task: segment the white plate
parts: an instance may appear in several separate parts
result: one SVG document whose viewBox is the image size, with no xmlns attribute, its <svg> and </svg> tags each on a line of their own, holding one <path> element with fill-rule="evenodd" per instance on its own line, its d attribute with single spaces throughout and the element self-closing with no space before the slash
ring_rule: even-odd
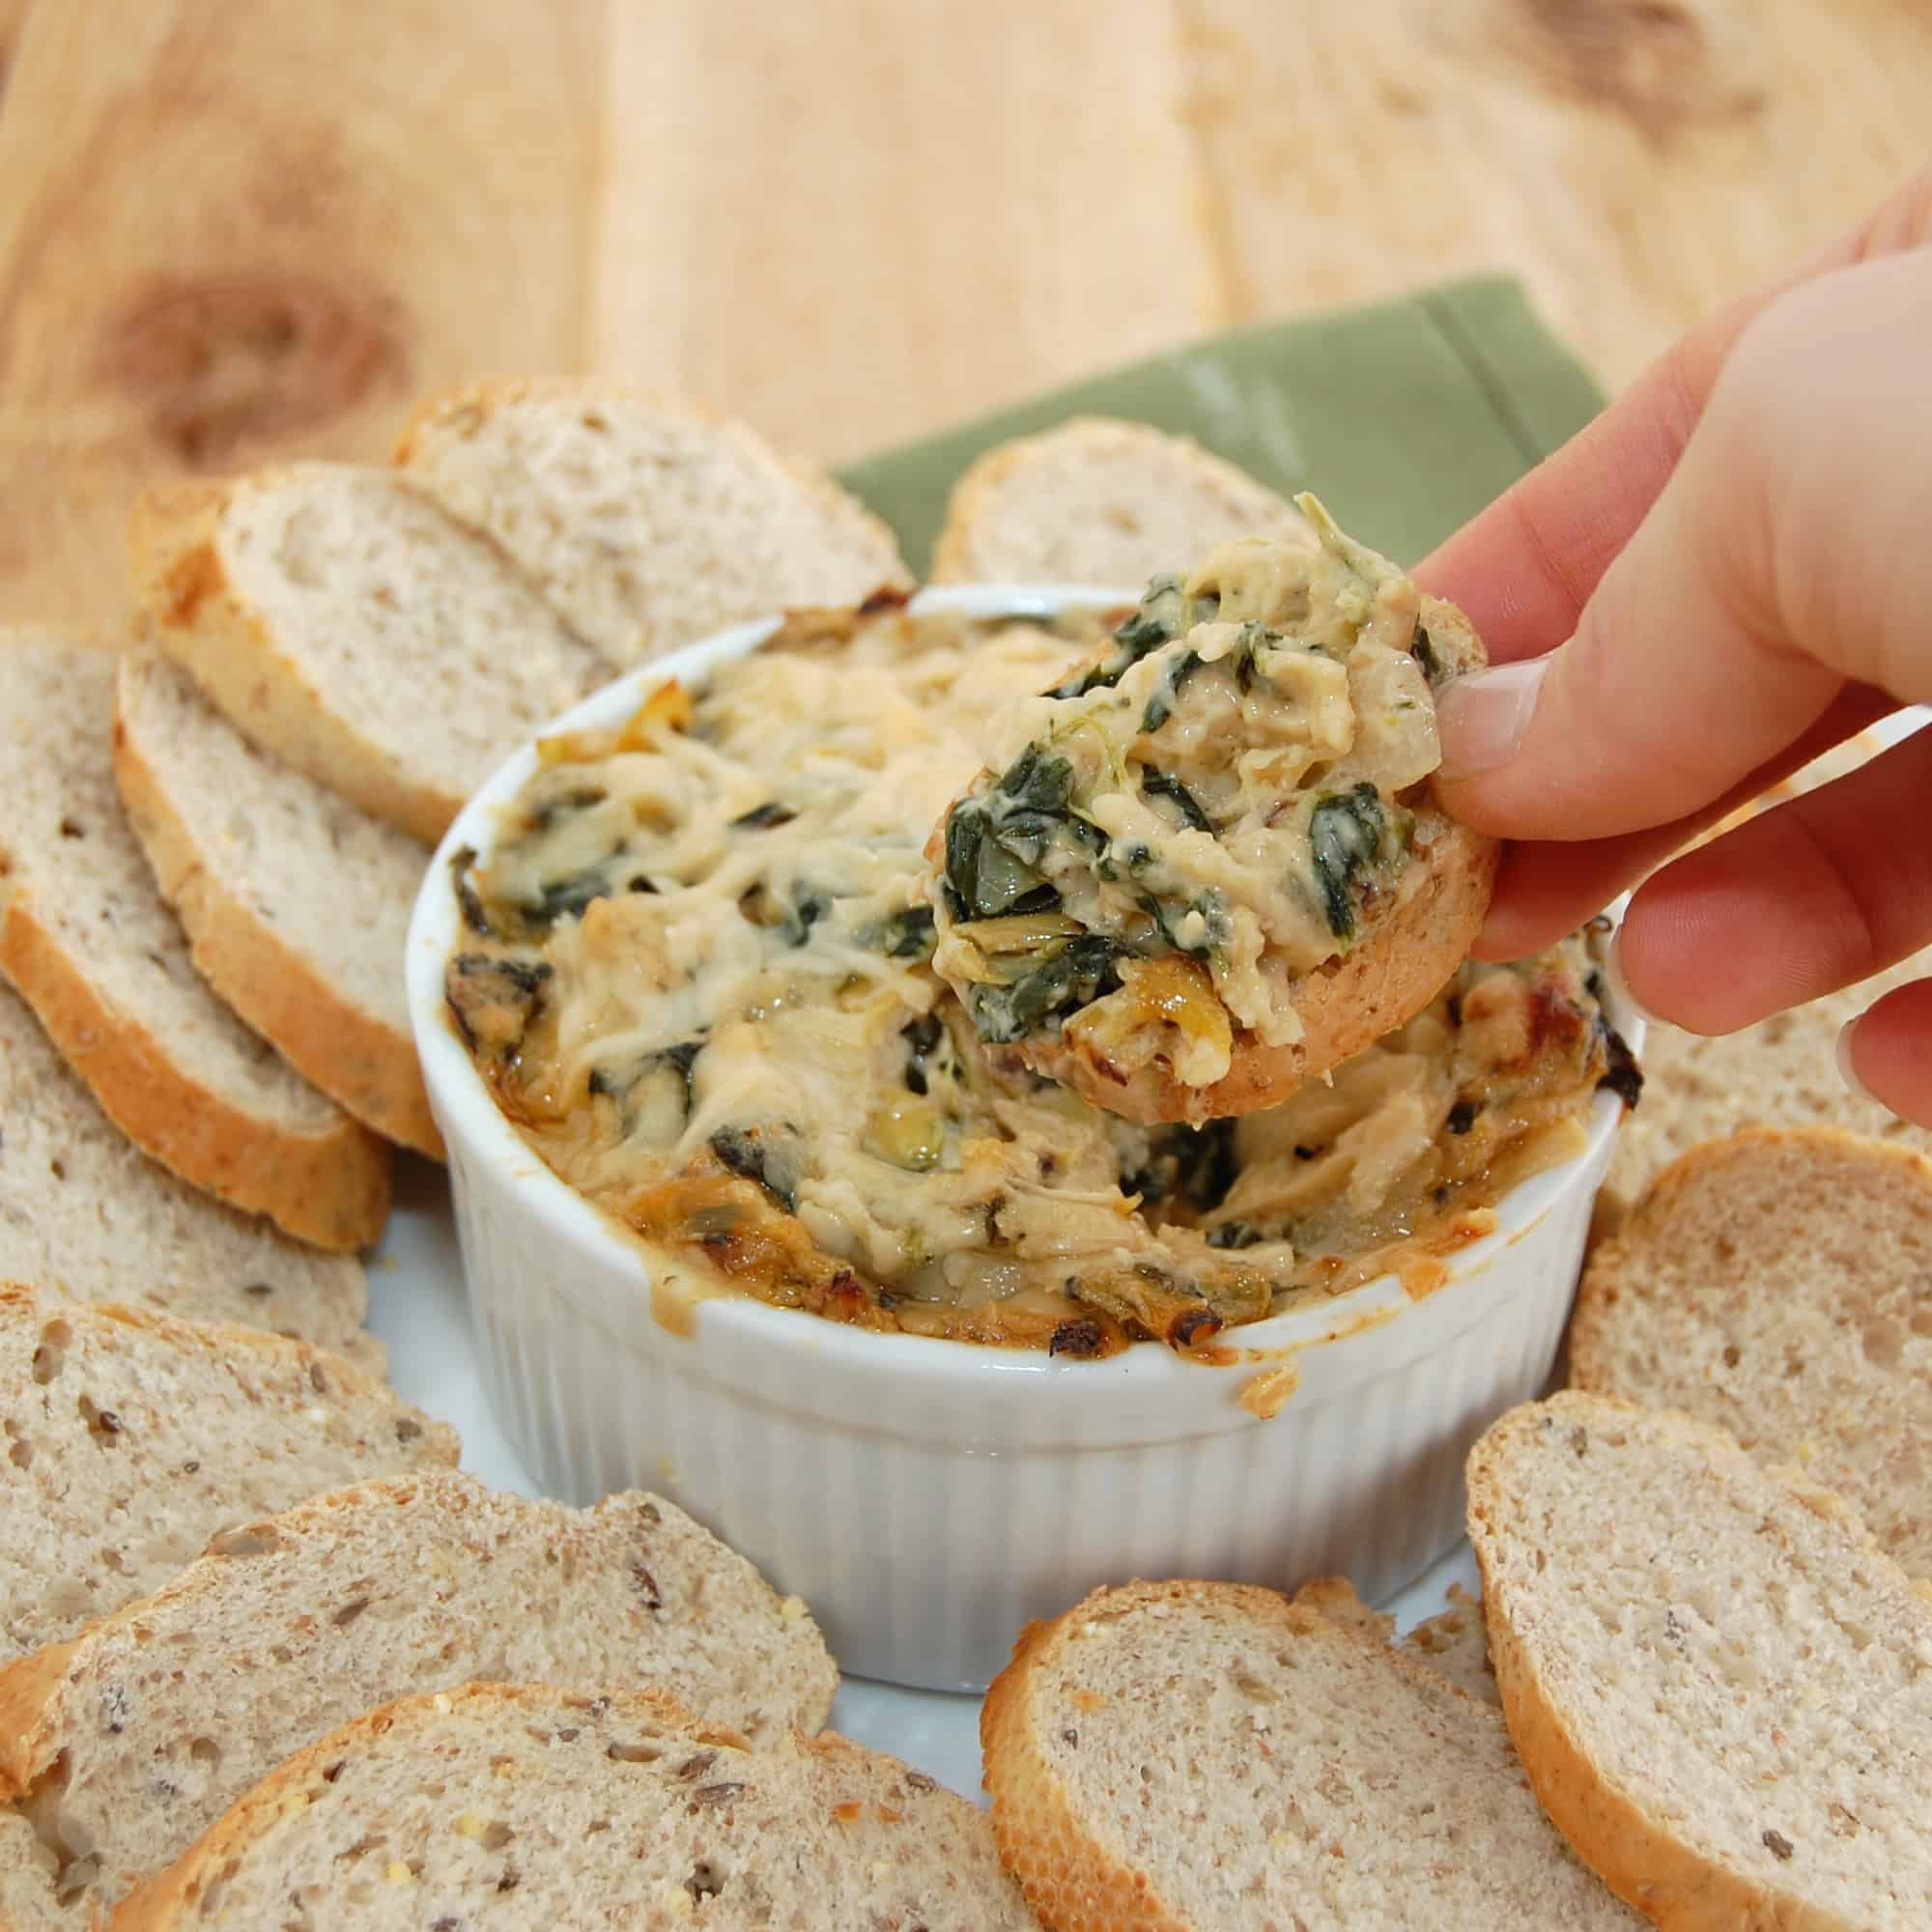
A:
<svg viewBox="0 0 1932 1932">
<path fill-rule="evenodd" d="M 440 1171 L 413 1159 L 399 1162 L 396 1211 L 370 1267 L 370 1325 L 388 1347 L 390 1378 L 403 1397 L 461 1431 L 464 1467 L 495 1487 L 529 1496 L 540 1492 L 489 1410 L 474 1350 L 446 1181 Z M 835 1729 L 859 1742 L 889 1751 L 964 1795 L 980 1800 L 979 1699 L 846 1680 L 831 1719 Z M 1405 1629 L 1440 1608 L 1451 1581 L 1476 1584 L 1474 1558 L 1465 1545 L 1388 1605 Z"/>
</svg>

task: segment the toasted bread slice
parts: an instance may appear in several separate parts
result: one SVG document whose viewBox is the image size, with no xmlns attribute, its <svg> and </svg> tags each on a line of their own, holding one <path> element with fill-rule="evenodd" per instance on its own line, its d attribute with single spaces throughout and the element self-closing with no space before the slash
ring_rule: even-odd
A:
<svg viewBox="0 0 1932 1932">
<path fill-rule="evenodd" d="M 1481 1922 L 1627 1928 L 1639 1922 L 1573 1859 L 1538 1809 L 1497 1713 L 1389 1646 L 1376 1620 L 1332 1582 L 1293 1603 L 1256 1587 L 1179 1581 L 1100 1590 L 1052 1624 L 1030 1626 L 987 1697 L 982 1721 L 987 1781 L 1002 1855 L 1045 1923 L 1065 1932 L 1246 1932 L 1299 1924 L 1312 1932 L 1375 1924 L 1451 1928 Z"/>
<path fill-rule="evenodd" d="M 1825 1127 L 1753 1130 L 1691 1149 L 1660 1176 L 1615 1235 L 1596 1247 L 1586 1267 L 1570 1336 L 1570 1378 L 1577 1387 L 1687 1412 L 1728 1431 L 1762 1461 L 1794 1465 L 1847 1498 L 1893 1559 L 1915 1576 L 1932 1576 L 1932 1158 L 1907 1149 Z"/>
<path fill-rule="evenodd" d="M 374 1243 L 387 1215 L 390 1164 L 386 1147 L 295 1072 L 217 999 L 193 968 L 179 922 L 161 898 L 121 807 L 112 773 L 115 659 L 109 652 L 50 634 L 15 632 L 0 642 L 0 706 L 10 721 L 0 735 L 0 966 L 107 1114 L 140 1148 L 183 1179 L 245 1211 L 264 1213 L 291 1236 L 348 1252 Z"/>
<path fill-rule="evenodd" d="M 134 583 L 158 643 L 243 733 L 283 761 L 410 834 L 434 842 L 497 763 L 612 673 L 485 540 L 455 523 L 412 479 L 387 469 L 307 462 L 227 481 L 161 485 L 142 498 L 130 532 Z"/>
<path fill-rule="evenodd" d="M 244 1216 L 190 1187 L 140 1152 L 109 1120 L 56 1051 L 29 1008 L 0 986 L 0 1279 L 31 1283 L 58 1298 L 81 1302 L 140 1302 L 182 1317 L 235 1321 L 338 1349 L 368 1368 L 380 1370 L 383 1349 L 363 1328 L 367 1281 L 358 1261 L 291 1241 L 259 1217 Z"/>
<path fill-rule="evenodd" d="M 1505 1719 L 1540 1800 L 1581 1857 L 1623 1897 L 1662 1928 L 1814 1927 L 1908 1928 L 1932 1922 L 1932 1606 L 1836 1495 L 1763 1468 L 1723 1433 L 1681 1415 L 1571 1391 L 1510 1412 L 1478 1442 L 1468 1461 L 1470 1529 L 1483 1573 L 1485 1608 Z"/>
<path fill-rule="evenodd" d="M 236 1324 L 180 1321 L 149 1309 L 55 1301 L 27 1288 L 0 1283 L 0 1430 L 14 1475 L 0 1525 L 0 1664 L 59 1640 L 167 1582 L 217 1531 L 355 1480 L 455 1464 L 459 1446 L 454 1432 L 423 1415 L 354 1364 L 304 1344 Z"/>
<path fill-rule="evenodd" d="M 1395 566 L 1342 535 L 1309 497 L 1320 549 L 1259 542 L 1222 545 L 1186 578 L 1157 577 L 1098 661 L 1012 710 L 998 731 L 993 763 L 947 811 L 926 848 L 939 942 L 933 961 L 994 1053 L 1137 1122 L 1204 1122 L 1267 1108 L 1413 1016 L 1436 995 L 1465 956 L 1486 916 L 1499 847 L 1435 810 L 1427 783 L 1438 761 L 1434 693 L 1452 676 L 1486 660 L 1462 613 L 1422 594 Z"/>
<path fill-rule="evenodd" d="M 1179 557 L 1201 555 L 1217 544 L 1247 535 L 1307 544 L 1313 540 L 1308 525 L 1293 504 L 1190 439 L 1126 420 L 1088 416 L 1072 418 L 1044 433 L 1001 443 L 978 459 L 954 483 L 933 553 L 932 581 L 1128 585 L 1142 583 Z"/>
<path fill-rule="evenodd" d="M 441 1151 L 410 1031 L 404 982 L 404 953 L 409 916 L 429 857 L 425 847 L 255 748 L 210 704 L 186 673 L 150 648 L 124 656 L 118 671 L 114 769 L 124 803 L 162 893 L 183 921 L 195 965 L 224 1000 L 323 1091 L 385 1138 L 439 1158 Z"/>
<path fill-rule="evenodd" d="M 996 1859 L 987 1820 L 968 1803 L 901 1764 L 832 1735 L 786 1739 L 760 1752 L 719 1722 L 698 1720 L 655 1691 L 588 1692 L 483 1685 L 389 1705 L 302 1752 L 232 1810 L 176 1866 L 128 1900 L 112 1923 L 118 1932 L 305 1925 L 395 1932 L 477 1925 L 521 1932 L 700 1923 L 714 1932 L 758 1932 L 777 1926 L 937 1932 L 1027 1932 L 1035 1923 Z"/>
<path fill-rule="evenodd" d="M 33 1814 L 45 1841 L 87 1852 L 57 1882 L 57 1903 L 84 1890 L 94 1910 L 109 1908 L 137 1879 L 166 1866 L 279 1761 L 349 1719 L 400 1696 L 480 1681 L 665 1689 L 704 1707 L 759 1745 L 824 1722 L 838 1674 L 803 1604 L 781 1600 L 747 1563 L 668 1503 L 633 1491 L 583 1512 L 490 1492 L 471 1478 L 452 1472 L 360 1484 L 225 1533 L 167 1587 L 0 1674 L 0 1793 L 18 1803 L 38 1792 Z"/>
<path fill-rule="evenodd" d="M 458 520 L 488 536 L 583 639 L 618 667 L 636 666 L 733 624 L 792 607 L 857 605 L 877 589 L 910 582 L 889 529 L 825 475 L 782 461 L 754 432 L 742 425 L 598 381 L 555 379 L 490 384 L 435 399 L 419 410 L 400 439 L 396 460 Z"/>
</svg>

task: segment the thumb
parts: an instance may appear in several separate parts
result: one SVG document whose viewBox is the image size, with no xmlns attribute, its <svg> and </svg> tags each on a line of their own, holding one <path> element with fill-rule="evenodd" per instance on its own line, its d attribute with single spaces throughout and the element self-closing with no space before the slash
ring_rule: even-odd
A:
<svg viewBox="0 0 1932 1932">
<path fill-rule="evenodd" d="M 1779 298 L 1737 341 L 1672 478 L 1584 607 L 1573 639 L 1542 658 L 1521 660 L 1457 681 L 1441 697 L 1439 796 L 1453 814 L 1498 836 L 1531 839 L 1593 839 L 1663 826 L 1706 808 L 1803 735 L 1849 681 L 1870 684 L 1906 702 L 1932 696 L 1932 652 L 1924 618 L 1932 609 L 1932 548 L 1923 535 L 1932 494 L 1932 249 L 1829 273 Z"/>
</svg>

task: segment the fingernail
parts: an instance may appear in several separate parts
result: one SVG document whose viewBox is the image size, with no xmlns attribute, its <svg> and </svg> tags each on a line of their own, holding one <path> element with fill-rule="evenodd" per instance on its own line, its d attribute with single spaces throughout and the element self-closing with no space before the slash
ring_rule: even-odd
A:
<svg viewBox="0 0 1932 1932">
<path fill-rule="evenodd" d="M 1857 1072 L 1852 1055 L 1854 1034 L 1864 1016 L 1860 1014 L 1846 1023 L 1840 1031 L 1835 1043 L 1835 1059 L 1841 1078 L 1854 1094 L 1876 1106 L 1883 1106 Z"/>
<path fill-rule="evenodd" d="M 1647 1026 L 1657 1025 L 1657 1017 L 1635 998 L 1631 991 L 1622 961 L 1623 928 L 1620 924 L 1611 937 L 1605 955 L 1604 969 L 1612 1005 L 1620 1014 L 1640 1020 Z"/>
<path fill-rule="evenodd" d="M 1437 775 L 1453 779 L 1479 775 L 1509 763 L 1517 753 L 1529 724 L 1550 659 L 1544 656 L 1492 668 L 1454 680 L 1441 695 L 1436 711 L 1442 760 Z"/>
</svg>

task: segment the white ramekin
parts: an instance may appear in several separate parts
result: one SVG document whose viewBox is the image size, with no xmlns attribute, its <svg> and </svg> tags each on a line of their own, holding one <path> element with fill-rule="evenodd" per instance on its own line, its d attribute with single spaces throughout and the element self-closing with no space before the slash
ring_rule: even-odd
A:
<svg viewBox="0 0 1932 1932">
<path fill-rule="evenodd" d="M 1138 1577 L 1194 1576 L 1290 1586 L 1315 1574 L 1346 1574 L 1370 1602 L 1383 1599 L 1442 1555 L 1463 1534 L 1463 1458 L 1478 1433 L 1503 1409 L 1541 1391 L 1555 1355 L 1621 1109 L 1607 1092 L 1596 1097 L 1585 1153 L 1522 1184 L 1501 1203 L 1497 1232 L 1449 1261 L 1447 1283 L 1414 1302 L 1392 1276 L 1222 1338 L 1277 1359 L 1206 1367 L 1150 1343 L 1092 1363 L 857 1329 L 736 1296 L 700 1301 L 685 1334 L 656 1321 L 644 1250 L 546 1168 L 499 1112 L 446 1016 L 443 968 L 462 938 L 448 860 L 459 848 L 492 849 L 500 812 L 536 768 L 533 745 L 507 760 L 449 830 L 415 907 L 409 939 L 409 1001 L 431 1102 L 446 1145 L 469 1291 L 498 1416 L 548 1491 L 580 1503 L 632 1485 L 668 1494 L 812 1607 L 845 1671 L 908 1686 L 981 1690 L 1028 1619 L 1060 1612 L 1093 1586 Z M 770 635 L 766 621 L 739 627 L 621 679 L 570 712 L 554 729 L 616 725 L 668 675 L 691 681 Z M 923 592 L 915 608 L 992 616 L 1120 604 L 1124 592 L 978 585 Z M 1243 1387 L 1283 1360 L 1299 1378 L 1293 1394 L 1265 1421 L 1238 1402 Z"/>
</svg>

